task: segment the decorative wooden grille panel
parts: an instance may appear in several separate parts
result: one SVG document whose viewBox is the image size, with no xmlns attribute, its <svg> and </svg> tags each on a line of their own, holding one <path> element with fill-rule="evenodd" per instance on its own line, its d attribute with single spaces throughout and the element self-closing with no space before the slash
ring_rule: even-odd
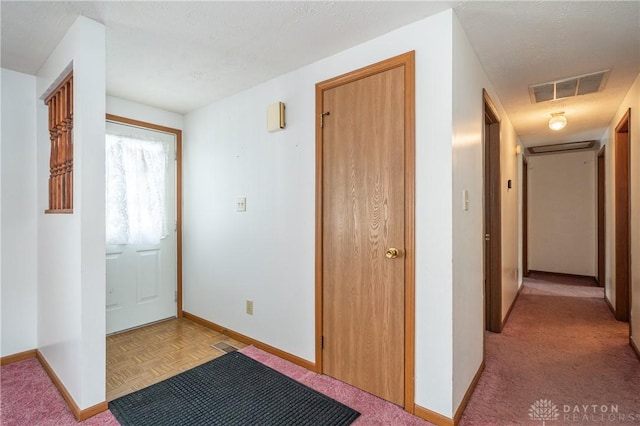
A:
<svg viewBox="0 0 640 426">
<path fill-rule="evenodd" d="M 73 76 L 71 72 L 45 101 L 49 109 L 49 128 L 51 144 L 49 190 L 49 208 L 46 213 L 72 213 L 73 205 L 73 87 Z"/>
</svg>

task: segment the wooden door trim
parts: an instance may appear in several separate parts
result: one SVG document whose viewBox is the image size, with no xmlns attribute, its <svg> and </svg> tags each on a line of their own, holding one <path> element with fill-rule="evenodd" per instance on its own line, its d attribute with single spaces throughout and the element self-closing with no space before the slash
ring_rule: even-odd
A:
<svg viewBox="0 0 640 426">
<path fill-rule="evenodd" d="M 498 159 L 497 166 L 491 169 L 493 173 L 489 178 L 491 188 L 486 188 L 486 163 L 483 168 L 485 175 L 483 179 L 485 206 L 484 214 L 486 215 L 487 209 L 491 212 L 491 223 L 488 232 L 490 234 L 489 249 L 484 251 L 486 270 L 486 256 L 491 256 L 490 272 L 485 270 L 485 280 L 488 273 L 492 280 L 485 285 L 485 293 L 488 286 L 491 291 L 484 295 L 490 303 L 489 321 L 485 329 L 495 332 L 501 332 L 503 326 L 502 317 L 502 293 L 501 220 L 501 154 L 500 131 L 498 131 L 498 144 L 490 144 L 485 134 L 483 138 L 483 158 L 486 158 L 486 150 L 489 149 L 489 156 Z M 486 90 L 483 88 L 483 128 L 488 124 L 497 124 L 500 129 L 500 118 L 494 104 Z M 485 218 L 482 225 L 486 224 Z"/>
<path fill-rule="evenodd" d="M 183 312 L 182 253 L 182 130 L 128 118 L 111 114 L 106 114 L 106 120 L 122 124 L 126 124 L 143 128 L 155 130 L 167 133 L 174 134 L 176 138 L 176 276 L 176 289 L 177 293 L 176 302 L 176 314 L 177 318 L 183 318 Z"/>
<path fill-rule="evenodd" d="M 483 108 L 483 114 L 489 117 L 492 122 L 496 123 L 500 123 L 501 121 L 500 117 L 494 104 L 491 98 L 486 89 L 483 89 L 483 101 L 488 108 Z"/>
<path fill-rule="evenodd" d="M 629 174 L 630 170 L 630 109 L 628 109 L 615 128 L 615 158 L 615 241 L 616 253 L 615 257 L 616 273 L 616 289 L 615 318 L 620 321 L 629 321 L 630 291 L 629 281 L 630 277 L 630 223 L 629 219 L 630 205 L 630 178 Z M 627 133 L 626 142 L 626 147 L 622 147 L 625 158 L 620 158 L 621 143 L 620 138 L 620 133 Z M 624 223 L 619 219 L 624 218 Z M 625 211 L 620 212 L 621 208 Z"/>
<path fill-rule="evenodd" d="M 412 414 L 415 409 L 414 395 L 415 379 L 415 244 L 415 131 L 415 52 L 412 51 L 356 70 L 316 84 L 316 221 L 315 294 L 315 307 L 316 313 L 315 340 L 316 372 L 322 373 L 323 369 L 322 359 L 323 311 L 323 210 L 323 150 L 322 145 L 323 135 L 321 125 L 323 109 L 323 92 L 330 89 L 376 74 L 400 67 L 404 67 L 405 98 L 404 103 L 405 112 L 404 117 L 405 151 L 404 167 L 405 171 L 405 251 L 404 255 L 405 265 L 405 317 L 404 326 L 405 330 L 404 365 L 404 409 Z"/>
<path fill-rule="evenodd" d="M 525 155 L 523 153 L 522 158 L 523 177 L 522 186 L 523 197 L 522 198 L 523 207 L 522 211 L 523 221 L 523 248 L 522 273 L 523 277 L 527 277 L 529 275 L 528 258 L 528 161 Z"/>
<path fill-rule="evenodd" d="M 596 158 L 597 170 L 597 263 L 598 266 L 597 279 L 599 287 L 605 287 L 606 275 L 606 260 L 605 256 L 606 238 L 606 206 L 605 193 L 606 189 L 605 156 L 605 147 L 602 147 L 599 151 Z"/>
</svg>

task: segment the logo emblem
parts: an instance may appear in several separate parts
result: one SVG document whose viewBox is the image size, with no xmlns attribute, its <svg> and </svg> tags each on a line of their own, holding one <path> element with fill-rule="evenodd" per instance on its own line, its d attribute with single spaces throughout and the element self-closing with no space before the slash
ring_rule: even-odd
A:
<svg viewBox="0 0 640 426">
<path fill-rule="evenodd" d="M 546 421 L 553 421 L 557 420 L 560 415 L 557 406 L 553 404 L 551 400 L 543 399 L 541 399 L 532 404 L 531 404 L 528 415 L 531 420 L 542 421 L 542 425 L 544 426 Z"/>
</svg>

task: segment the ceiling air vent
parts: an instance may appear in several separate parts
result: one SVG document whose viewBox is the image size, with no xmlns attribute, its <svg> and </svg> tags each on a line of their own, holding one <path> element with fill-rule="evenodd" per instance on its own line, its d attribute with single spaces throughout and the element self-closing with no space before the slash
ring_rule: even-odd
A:
<svg viewBox="0 0 640 426">
<path fill-rule="evenodd" d="M 529 86 L 529 92 L 532 103 L 537 103 L 576 96 L 602 91 L 605 87 L 609 76 L 610 70 L 605 70 L 598 72 L 535 85 Z"/>
<path fill-rule="evenodd" d="M 556 144 L 550 145 L 536 146 L 527 148 L 528 153 L 532 155 L 563 152 L 570 151 L 577 151 L 593 149 L 596 145 L 597 141 L 593 140 L 585 141 L 566 143 Z"/>
</svg>

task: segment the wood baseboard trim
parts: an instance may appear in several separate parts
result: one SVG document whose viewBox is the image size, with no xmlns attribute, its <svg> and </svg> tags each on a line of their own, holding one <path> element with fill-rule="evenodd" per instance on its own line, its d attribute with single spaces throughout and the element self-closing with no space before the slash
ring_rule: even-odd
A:
<svg viewBox="0 0 640 426">
<path fill-rule="evenodd" d="M 484 359 L 483 359 L 470 384 L 462 400 L 455 413 L 453 421 L 454 421 L 454 425 L 458 425 L 462 417 L 468 403 L 480 379 L 485 367 L 485 363 Z"/>
<path fill-rule="evenodd" d="M 10 355 L 5 356 L 0 358 L 0 366 L 2 366 L 29 359 L 36 358 L 36 352 L 38 352 L 34 349 Z"/>
<path fill-rule="evenodd" d="M 594 286 L 598 286 L 598 282 L 597 277 L 588 275 L 571 274 L 567 273 L 553 272 L 537 270 L 529 270 L 529 275 L 536 273 L 544 275 L 559 277 L 580 278 L 589 279 L 593 281 Z"/>
<path fill-rule="evenodd" d="M 422 419 L 439 426 L 454 426 L 454 420 L 450 418 L 420 406 L 416 404 L 415 406 L 414 415 Z"/>
<path fill-rule="evenodd" d="M 43 355 L 38 349 L 36 352 L 36 357 L 60 393 L 75 417 L 79 421 L 83 421 L 100 413 L 108 409 L 108 403 L 105 401 L 83 410 L 78 407 L 74 400 Z"/>
<path fill-rule="evenodd" d="M 640 360 L 640 349 L 636 343 L 635 342 L 634 340 L 630 335 L 629 340 L 630 346 L 631 346 L 639 360 Z"/>
<path fill-rule="evenodd" d="M 485 368 L 485 361 L 483 360 L 475 374 L 457 410 L 456 411 L 453 419 L 450 418 L 416 404 L 415 406 L 414 415 L 439 426 L 454 426 L 459 424 L 465 409 Z"/>
<path fill-rule="evenodd" d="M 318 372 L 315 363 L 306 360 L 284 351 L 252 338 L 237 332 L 185 311 L 183 311 L 183 317 L 203 326 L 224 334 L 236 340 L 256 347 L 278 357 L 286 360 L 314 372 Z"/>
<path fill-rule="evenodd" d="M 615 317 L 616 314 L 615 309 L 610 301 L 606 295 L 606 293 L 604 299 L 604 300 L 614 317 Z"/>
<path fill-rule="evenodd" d="M 505 326 L 517 301 L 524 287 L 524 283 L 521 283 L 515 296 L 507 312 L 507 313 L 503 319 L 501 329 L 502 330 Z"/>
<path fill-rule="evenodd" d="M 105 401 L 80 411 L 80 413 L 75 417 L 80 421 L 84 421 L 96 415 L 108 410 L 108 402 Z"/>
</svg>

